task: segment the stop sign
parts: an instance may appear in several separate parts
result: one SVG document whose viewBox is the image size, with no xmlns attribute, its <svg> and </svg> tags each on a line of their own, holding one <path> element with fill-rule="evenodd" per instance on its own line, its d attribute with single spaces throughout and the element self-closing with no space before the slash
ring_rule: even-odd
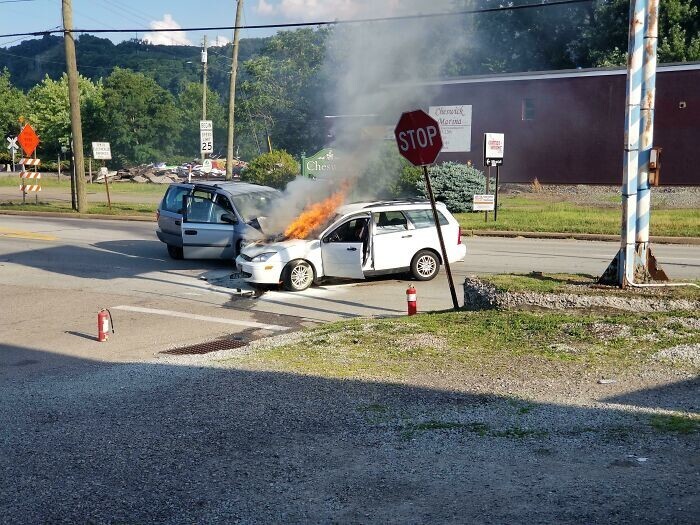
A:
<svg viewBox="0 0 700 525">
<path fill-rule="evenodd" d="M 395 136 L 400 154 L 416 166 L 428 165 L 433 163 L 442 149 L 443 145 L 438 122 L 422 110 L 416 110 L 403 113 L 395 129 Z"/>
</svg>

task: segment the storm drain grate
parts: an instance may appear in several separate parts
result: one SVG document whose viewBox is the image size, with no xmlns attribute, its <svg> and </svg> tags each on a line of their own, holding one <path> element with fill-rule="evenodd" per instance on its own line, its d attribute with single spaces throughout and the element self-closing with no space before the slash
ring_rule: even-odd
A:
<svg viewBox="0 0 700 525">
<path fill-rule="evenodd" d="M 224 350 L 228 350 L 242 347 L 248 344 L 246 340 L 242 339 L 226 339 L 207 342 L 189 346 L 172 349 L 160 352 L 163 354 L 174 355 L 187 355 L 204 354 Z"/>
</svg>

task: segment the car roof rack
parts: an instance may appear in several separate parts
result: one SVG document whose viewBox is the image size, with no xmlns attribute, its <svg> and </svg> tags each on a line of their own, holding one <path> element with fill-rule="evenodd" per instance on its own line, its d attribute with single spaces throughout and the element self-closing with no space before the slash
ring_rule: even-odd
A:
<svg viewBox="0 0 700 525">
<path fill-rule="evenodd" d="M 384 201 L 380 201 L 374 202 L 365 206 L 365 208 L 369 208 L 379 206 L 396 206 L 410 204 L 420 204 L 429 203 L 429 200 L 422 198 L 405 198 L 407 199 Z"/>
</svg>

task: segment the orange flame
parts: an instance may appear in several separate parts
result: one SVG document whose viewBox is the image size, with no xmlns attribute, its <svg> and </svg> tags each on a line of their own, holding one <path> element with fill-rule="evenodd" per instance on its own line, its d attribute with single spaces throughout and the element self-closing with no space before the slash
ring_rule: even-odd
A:
<svg viewBox="0 0 700 525">
<path fill-rule="evenodd" d="M 284 234 L 286 238 L 301 239 L 305 239 L 320 226 L 324 224 L 333 213 L 344 201 L 346 191 L 344 189 L 335 193 L 323 201 L 309 205 L 287 228 Z"/>
</svg>

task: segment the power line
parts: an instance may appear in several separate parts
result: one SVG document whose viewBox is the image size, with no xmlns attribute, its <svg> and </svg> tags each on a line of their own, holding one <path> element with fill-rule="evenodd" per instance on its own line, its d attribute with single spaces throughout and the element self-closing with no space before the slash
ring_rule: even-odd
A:
<svg viewBox="0 0 700 525">
<path fill-rule="evenodd" d="M 523 4 L 521 5 L 469 10 L 386 17 L 345 20 L 288 23 L 282 24 L 260 24 L 239 26 L 238 29 L 283 29 L 304 27 L 346 25 L 379 22 L 401 21 L 423 19 L 462 15 L 514 11 L 594 2 L 597 0 L 556 0 L 545 3 Z M 236 30 L 237 26 L 208 26 L 206 27 L 172 28 L 107 29 L 73 29 L 71 33 L 125 33 L 148 32 L 183 32 Z M 64 33 L 63 29 L 62 30 L 41 31 L 5 34 L 1 34 L 0 38 L 20 36 L 42 36 L 57 33 Z"/>
</svg>

